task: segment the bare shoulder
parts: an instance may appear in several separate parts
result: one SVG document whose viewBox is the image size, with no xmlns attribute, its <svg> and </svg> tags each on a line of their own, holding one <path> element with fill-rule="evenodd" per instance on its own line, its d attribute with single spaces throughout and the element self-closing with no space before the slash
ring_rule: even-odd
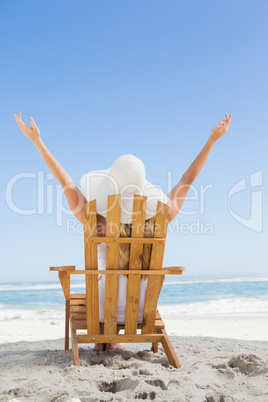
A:
<svg viewBox="0 0 268 402">
<path fill-rule="evenodd" d="M 97 213 L 97 236 L 101 236 L 102 237 L 106 236 L 107 226 L 107 222 L 106 218 L 101 215 Z"/>
</svg>

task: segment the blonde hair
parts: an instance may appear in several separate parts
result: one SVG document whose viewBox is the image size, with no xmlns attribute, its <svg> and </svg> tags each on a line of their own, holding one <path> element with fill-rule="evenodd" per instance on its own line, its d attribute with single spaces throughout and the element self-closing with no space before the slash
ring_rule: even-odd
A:
<svg viewBox="0 0 268 402">
<path fill-rule="evenodd" d="M 119 254 L 119 267 L 122 269 L 129 269 L 130 248 L 130 244 L 125 243 L 120 245 Z M 149 270 L 150 261 L 152 246 L 151 244 L 144 244 L 143 247 L 142 270 Z M 144 237 L 152 237 L 154 230 L 154 217 L 145 221 L 144 230 Z M 120 224 L 120 237 L 131 237 L 131 224 Z M 146 279 L 148 275 L 142 275 L 142 278 Z"/>
</svg>

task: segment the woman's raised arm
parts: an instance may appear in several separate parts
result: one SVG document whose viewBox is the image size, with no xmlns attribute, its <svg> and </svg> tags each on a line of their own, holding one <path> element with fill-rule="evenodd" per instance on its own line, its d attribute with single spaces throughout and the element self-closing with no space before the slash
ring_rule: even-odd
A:
<svg viewBox="0 0 268 402">
<path fill-rule="evenodd" d="M 187 170 L 182 177 L 180 181 L 171 191 L 168 195 L 169 199 L 168 205 L 170 206 L 170 210 L 169 223 L 173 220 L 180 210 L 185 200 L 190 187 L 202 169 L 215 142 L 227 132 L 232 118 L 232 113 L 228 118 L 228 114 L 226 113 L 224 118 L 211 130 L 210 136 L 203 148 L 199 154 Z"/>
<path fill-rule="evenodd" d="M 21 112 L 19 112 L 18 115 L 13 114 L 15 118 L 20 129 L 25 136 L 31 140 L 38 150 L 43 159 L 47 166 L 58 181 L 59 181 L 63 188 L 68 204 L 74 215 L 82 224 L 83 222 L 83 205 L 87 203 L 86 199 L 82 193 L 72 180 L 70 176 L 54 157 L 45 145 L 40 136 L 40 132 L 33 119 L 30 116 L 31 127 L 24 123 L 21 119 Z"/>
</svg>

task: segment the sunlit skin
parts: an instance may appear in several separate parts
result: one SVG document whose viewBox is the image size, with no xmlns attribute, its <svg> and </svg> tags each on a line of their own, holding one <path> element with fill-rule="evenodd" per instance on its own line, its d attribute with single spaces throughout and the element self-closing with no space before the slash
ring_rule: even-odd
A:
<svg viewBox="0 0 268 402">
<path fill-rule="evenodd" d="M 42 140 L 40 136 L 40 132 L 33 118 L 29 117 L 31 127 L 22 121 L 20 110 L 17 116 L 15 113 L 14 116 L 21 131 L 26 137 L 30 139 L 38 150 L 44 161 L 54 176 L 59 182 L 63 189 L 70 208 L 76 218 L 83 224 L 83 207 L 87 202 L 86 198 L 75 184 L 71 177 L 59 163 L 47 148 Z M 199 174 L 203 167 L 216 141 L 227 133 L 232 119 L 232 113 L 230 116 L 226 113 L 224 118 L 211 130 L 209 137 L 198 155 L 183 175 L 179 182 L 168 194 L 169 200 L 168 204 L 170 208 L 169 223 L 174 219 L 182 207 L 191 185 Z M 98 213 L 97 218 L 97 236 L 106 236 L 106 219 Z M 94 350 L 98 351 L 119 349 L 124 350 L 125 348 L 121 344 L 113 343 L 108 344 L 95 344 Z"/>
</svg>

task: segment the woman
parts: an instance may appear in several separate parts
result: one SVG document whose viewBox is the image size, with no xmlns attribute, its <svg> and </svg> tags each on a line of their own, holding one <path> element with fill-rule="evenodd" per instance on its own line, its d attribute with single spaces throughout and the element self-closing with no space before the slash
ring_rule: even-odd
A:
<svg viewBox="0 0 268 402">
<path fill-rule="evenodd" d="M 87 201 L 96 200 L 96 210 L 99 215 L 107 219 L 108 209 L 107 201 L 109 195 L 121 194 L 120 225 L 118 228 L 114 223 L 110 228 L 109 233 L 113 232 L 113 235 L 120 235 L 120 237 L 130 237 L 132 229 L 133 209 L 134 194 L 138 194 L 146 196 L 146 209 L 143 211 L 145 215 L 144 237 L 151 237 L 154 230 L 154 218 L 157 212 L 157 207 L 158 201 L 168 204 L 168 197 L 158 188 L 153 185 L 145 179 L 145 168 L 143 162 L 135 156 L 128 154 L 117 158 L 109 169 L 89 172 L 84 174 L 81 179 L 81 187 Z M 119 275 L 118 280 L 117 305 L 117 324 L 124 324 L 125 322 L 128 280 L 127 275 Z M 147 283 L 147 275 L 141 275 L 138 315 L 138 324 L 143 323 L 143 313 Z M 119 245 L 119 269 L 129 269 L 130 251 L 130 245 L 126 243 Z M 102 324 L 104 321 L 104 307 L 106 280 L 105 275 L 101 275 L 99 279 L 99 319 Z M 151 253 L 151 244 L 143 244 L 142 264 L 141 268 L 145 270 L 149 268 Z M 100 243 L 98 246 L 98 254 L 103 269 L 106 269 L 106 255 L 107 243 Z M 107 344 L 106 349 L 110 348 L 115 346 Z M 96 344 L 95 350 L 103 347 Z M 116 344 L 116 348 L 124 348 Z"/>
<path fill-rule="evenodd" d="M 156 188 L 145 180 L 145 172 L 143 164 L 139 159 L 131 155 L 125 155 L 117 159 L 109 170 L 101 171 L 87 172 L 81 179 L 81 185 L 84 195 L 79 189 L 68 174 L 50 152 L 45 145 L 40 136 L 40 132 L 33 119 L 30 116 L 31 127 L 21 121 L 21 111 L 18 115 L 14 115 L 18 125 L 24 135 L 30 139 L 37 148 L 49 169 L 62 186 L 70 208 L 79 222 L 83 223 L 83 206 L 92 199 L 97 199 L 97 236 L 106 236 L 106 228 L 107 206 L 105 203 L 109 194 L 122 193 L 126 208 L 121 209 L 126 212 L 121 218 L 122 228 L 121 235 L 129 236 L 128 229 L 128 222 L 132 212 L 130 207 L 133 193 L 140 192 L 147 196 L 147 204 L 148 202 L 148 196 L 152 196 L 151 210 L 146 211 L 146 226 L 148 230 L 148 236 L 150 236 L 150 219 L 154 216 L 157 199 L 167 203 L 170 208 L 169 223 L 172 221 L 181 209 L 190 187 L 202 169 L 215 142 L 227 132 L 232 118 L 232 113 L 230 116 L 226 113 L 224 118 L 211 130 L 210 135 L 207 141 L 201 151 L 193 162 L 183 175 L 181 179 L 166 197 L 159 189 L 158 195 L 155 194 Z M 95 344 L 95 350 L 112 349 L 125 349 L 119 344 Z M 99 252 L 103 265 L 105 265 L 106 245 L 103 243 L 99 245 Z M 127 255 L 127 250 L 123 250 L 122 245 L 119 262 L 122 269 L 125 265 L 124 259 Z M 146 285 L 144 277 L 144 283 L 141 287 L 140 299 L 144 298 Z M 100 293 L 103 291 L 105 278 L 100 277 Z M 126 283 L 124 279 L 121 279 L 122 283 L 119 287 L 126 289 Z M 143 266 L 146 270 L 149 261 L 143 261 Z M 138 313 L 142 313 L 142 304 L 141 309 Z M 119 279 L 124 275 L 119 275 Z"/>
</svg>

